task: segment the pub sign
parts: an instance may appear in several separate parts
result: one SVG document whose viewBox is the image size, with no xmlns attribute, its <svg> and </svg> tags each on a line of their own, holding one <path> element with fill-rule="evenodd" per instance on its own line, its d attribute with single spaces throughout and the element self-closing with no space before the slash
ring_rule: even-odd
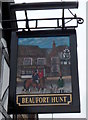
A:
<svg viewBox="0 0 88 120">
<path fill-rule="evenodd" d="M 78 73 L 77 52 L 77 47 L 76 30 L 71 29 L 69 30 L 58 30 L 34 31 L 30 31 L 12 32 L 11 47 L 11 57 L 10 64 L 11 68 L 10 75 L 10 83 L 9 98 L 9 102 L 8 113 L 10 114 L 14 113 L 18 114 L 39 113 L 59 113 L 80 112 L 79 88 L 78 77 Z"/>
</svg>

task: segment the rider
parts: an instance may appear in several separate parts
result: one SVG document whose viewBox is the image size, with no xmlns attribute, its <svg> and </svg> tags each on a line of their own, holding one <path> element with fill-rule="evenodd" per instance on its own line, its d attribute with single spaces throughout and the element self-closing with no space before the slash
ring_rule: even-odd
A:
<svg viewBox="0 0 88 120">
<path fill-rule="evenodd" d="M 37 72 L 38 71 L 35 71 L 32 76 L 33 82 L 36 83 L 36 87 L 38 88 L 39 82 L 39 76 Z"/>
</svg>

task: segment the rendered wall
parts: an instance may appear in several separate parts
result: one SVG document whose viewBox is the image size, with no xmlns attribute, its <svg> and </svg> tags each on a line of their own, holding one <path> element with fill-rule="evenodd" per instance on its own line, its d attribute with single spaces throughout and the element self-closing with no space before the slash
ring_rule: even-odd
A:
<svg viewBox="0 0 88 120">
<path fill-rule="evenodd" d="M 10 116 L 7 114 L 8 100 L 8 88 L 7 90 L 9 83 L 9 67 L 5 59 L 5 57 L 4 53 L 5 51 L 7 55 L 8 54 L 7 51 L 7 49 L 3 49 L 6 47 L 6 43 L 4 39 L 2 39 L 2 26 L 1 21 L 0 24 L 0 120 L 2 120 L 3 117 L 4 119 L 9 118 L 10 120 Z M 2 2 L 13 2 L 13 0 L 0 0 L 0 21 L 2 20 Z"/>
</svg>

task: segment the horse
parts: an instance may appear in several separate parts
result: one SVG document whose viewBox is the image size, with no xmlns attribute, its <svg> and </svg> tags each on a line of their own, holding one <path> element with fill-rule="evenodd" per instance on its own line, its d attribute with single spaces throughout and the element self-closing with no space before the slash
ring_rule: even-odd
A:
<svg viewBox="0 0 88 120">
<path fill-rule="evenodd" d="M 32 85 L 33 89 L 37 88 L 40 89 L 41 87 L 40 83 L 37 84 L 37 83 L 32 80 L 34 79 L 28 79 L 24 81 L 24 90 L 25 88 L 27 92 L 29 90 Z"/>
</svg>

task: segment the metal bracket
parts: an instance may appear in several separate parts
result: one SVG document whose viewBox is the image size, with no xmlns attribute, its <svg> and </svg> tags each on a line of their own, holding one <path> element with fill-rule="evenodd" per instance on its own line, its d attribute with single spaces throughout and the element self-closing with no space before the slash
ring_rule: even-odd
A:
<svg viewBox="0 0 88 120">
<path fill-rule="evenodd" d="M 25 13 L 25 18 L 27 19 L 23 19 L 17 20 L 16 19 L 4 20 L 2 21 L 3 25 L 5 23 L 9 23 L 10 21 L 11 25 L 13 22 L 14 24 L 18 22 L 25 21 L 26 23 L 25 28 L 22 27 L 22 28 L 17 27 L 3 28 L 3 30 L 16 30 L 23 29 L 21 30 L 29 29 L 27 30 L 36 29 L 66 29 L 73 28 L 73 29 L 78 27 L 78 24 L 82 24 L 84 22 L 83 18 L 79 17 L 78 18 L 76 14 L 74 15 L 71 11 L 70 9 L 78 8 L 78 2 L 50 2 L 44 3 L 40 2 L 42 3 L 32 3 L 16 4 L 10 4 L 10 8 L 11 10 L 16 12 L 17 11 L 24 11 Z M 60 18 L 46 18 L 32 19 L 28 19 L 27 10 L 50 10 L 53 9 L 62 9 L 62 17 Z M 51 26 L 51 27 L 46 26 L 48 27 L 38 27 L 38 22 L 41 21 L 42 21 L 43 19 L 43 21 L 48 20 L 53 21 L 51 20 L 56 20 L 57 24 L 57 26 L 55 27 Z M 65 9 L 68 9 L 69 11 L 72 15 L 72 17 L 65 17 Z M 68 26 L 65 25 L 73 20 L 76 20 L 76 25 L 72 25 Z M 29 22 L 31 21 L 35 21 L 35 27 L 30 27 Z M 62 25 L 59 25 L 60 21 L 62 21 Z"/>
</svg>

